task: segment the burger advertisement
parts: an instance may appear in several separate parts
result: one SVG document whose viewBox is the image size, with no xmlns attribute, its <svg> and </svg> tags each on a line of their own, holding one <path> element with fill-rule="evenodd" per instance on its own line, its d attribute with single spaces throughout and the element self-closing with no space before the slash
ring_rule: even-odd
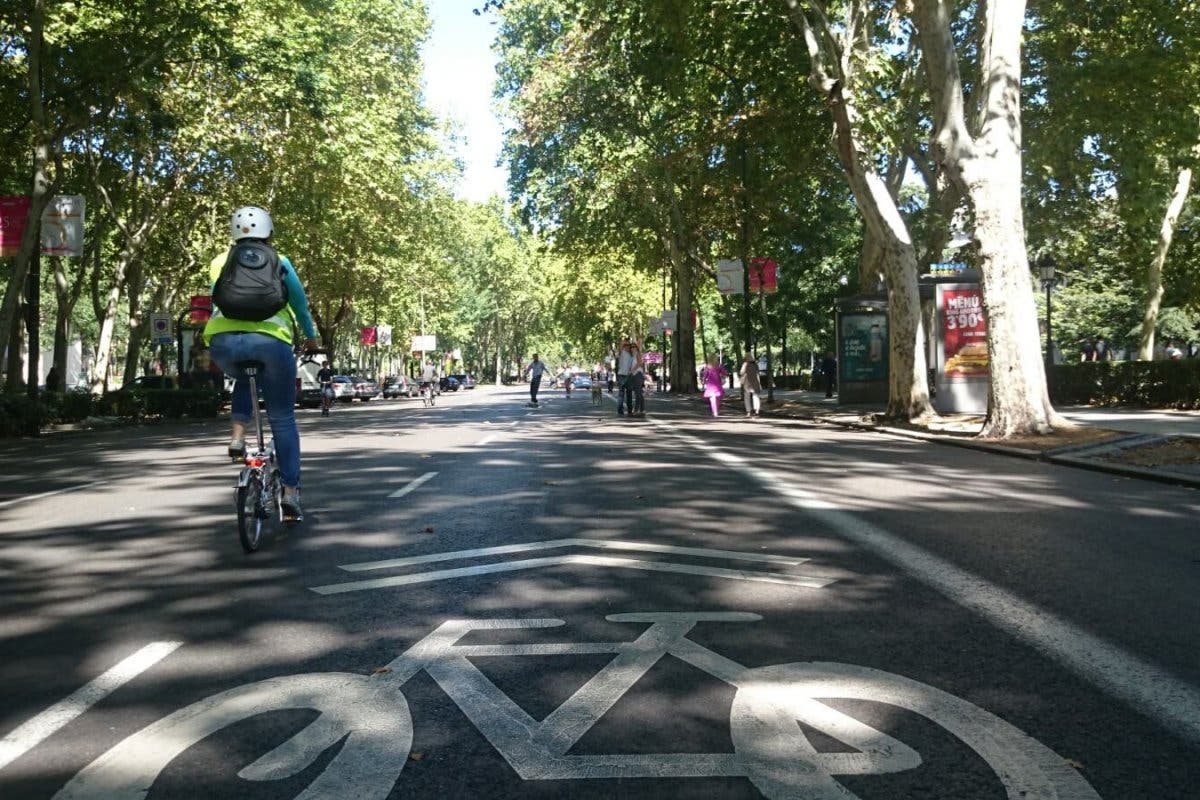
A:
<svg viewBox="0 0 1200 800">
<path fill-rule="evenodd" d="M 981 290 L 977 287 L 945 289 L 941 292 L 941 324 L 944 353 L 943 372 L 947 379 L 962 379 L 987 378 L 989 364 L 986 336 L 986 321 Z"/>
</svg>

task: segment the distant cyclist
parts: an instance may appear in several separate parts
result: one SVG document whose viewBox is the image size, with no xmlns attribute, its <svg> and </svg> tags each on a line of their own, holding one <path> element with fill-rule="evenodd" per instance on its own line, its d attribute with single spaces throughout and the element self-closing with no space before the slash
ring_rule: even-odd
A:
<svg viewBox="0 0 1200 800">
<path fill-rule="evenodd" d="M 274 223 L 266 211 L 257 207 L 242 207 L 231 218 L 232 247 L 212 260 L 209 274 L 213 282 L 214 312 L 204 331 L 214 362 L 236 379 L 232 399 L 232 431 L 228 451 L 232 458 L 244 457 L 246 428 L 253 411 L 248 380 L 235 365 L 245 361 L 261 361 L 257 382 L 265 404 L 276 451 L 283 490 L 282 507 L 285 520 L 295 522 L 302 520 L 300 497 L 300 442 L 294 414 L 296 367 L 292 344 L 298 328 L 303 336 L 305 350 L 315 349 L 317 335 L 303 288 L 289 259 L 276 253 L 270 243 Z"/>
<path fill-rule="evenodd" d="M 326 362 L 318 372 L 316 376 L 320 389 L 321 395 L 321 400 L 322 416 L 328 416 L 334 395 L 333 382 L 334 372 L 330 363 Z"/>
</svg>

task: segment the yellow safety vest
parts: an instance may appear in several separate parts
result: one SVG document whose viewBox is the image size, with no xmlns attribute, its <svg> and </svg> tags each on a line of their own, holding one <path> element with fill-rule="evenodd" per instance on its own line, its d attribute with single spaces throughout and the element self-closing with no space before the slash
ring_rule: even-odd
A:
<svg viewBox="0 0 1200 800">
<path fill-rule="evenodd" d="M 250 332 L 261 333 L 272 336 L 292 345 L 294 339 L 294 332 L 299 325 L 289 304 L 269 319 L 260 321 L 235 320 L 224 316 L 214 304 L 213 313 L 204 330 L 205 341 L 210 344 L 213 336 L 220 333 L 235 332 Z M 214 258 L 210 263 L 210 281 L 214 285 L 230 255 L 231 247 L 225 253 Z"/>
</svg>

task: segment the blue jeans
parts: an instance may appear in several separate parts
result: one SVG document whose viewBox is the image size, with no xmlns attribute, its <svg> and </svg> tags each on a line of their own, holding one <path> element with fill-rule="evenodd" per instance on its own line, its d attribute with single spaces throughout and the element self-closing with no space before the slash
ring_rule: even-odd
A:
<svg viewBox="0 0 1200 800">
<path fill-rule="evenodd" d="M 627 411 L 632 414 L 634 410 L 633 403 L 633 390 L 631 384 L 631 376 L 627 375 L 618 375 L 618 415 L 623 414 Z"/>
<path fill-rule="evenodd" d="M 645 408 L 644 389 L 644 384 L 645 378 L 644 373 L 638 373 L 632 375 L 629 379 L 632 395 L 632 400 L 631 411 L 634 413 L 644 413 Z"/>
<path fill-rule="evenodd" d="M 236 378 L 232 398 L 232 418 L 234 422 L 249 423 L 254 415 L 248 380 L 235 366 L 238 362 L 252 360 L 262 361 L 264 367 L 257 373 L 256 380 L 264 401 L 276 452 L 282 484 L 289 487 L 299 486 L 300 477 L 300 442 L 294 414 L 296 367 L 292 347 L 280 339 L 260 333 L 220 333 L 211 339 L 211 356 L 224 372 Z"/>
</svg>

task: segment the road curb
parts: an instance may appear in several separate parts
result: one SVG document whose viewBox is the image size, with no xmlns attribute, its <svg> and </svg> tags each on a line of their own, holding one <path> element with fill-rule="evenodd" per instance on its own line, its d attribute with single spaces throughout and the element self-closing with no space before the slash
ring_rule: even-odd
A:
<svg viewBox="0 0 1200 800">
<path fill-rule="evenodd" d="M 833 419 L 816 414 L 804 415 L 785 415 L 765 410 L 762 415 L 775 419 L 798 419 L 850 429 L 896 436 L 1012 457 L 1110 474 L 1135 479 L 1146 480 L 1193 489 L 1200 489 L 1200 479 L 1181 474 L 1154 470 L 1141 467 L 1115 464 L 1063 454 L 1057 455 L 1032 449 L 978 442 L 968 439 L 885 426 L 859 421 Z"/>
</svg>

